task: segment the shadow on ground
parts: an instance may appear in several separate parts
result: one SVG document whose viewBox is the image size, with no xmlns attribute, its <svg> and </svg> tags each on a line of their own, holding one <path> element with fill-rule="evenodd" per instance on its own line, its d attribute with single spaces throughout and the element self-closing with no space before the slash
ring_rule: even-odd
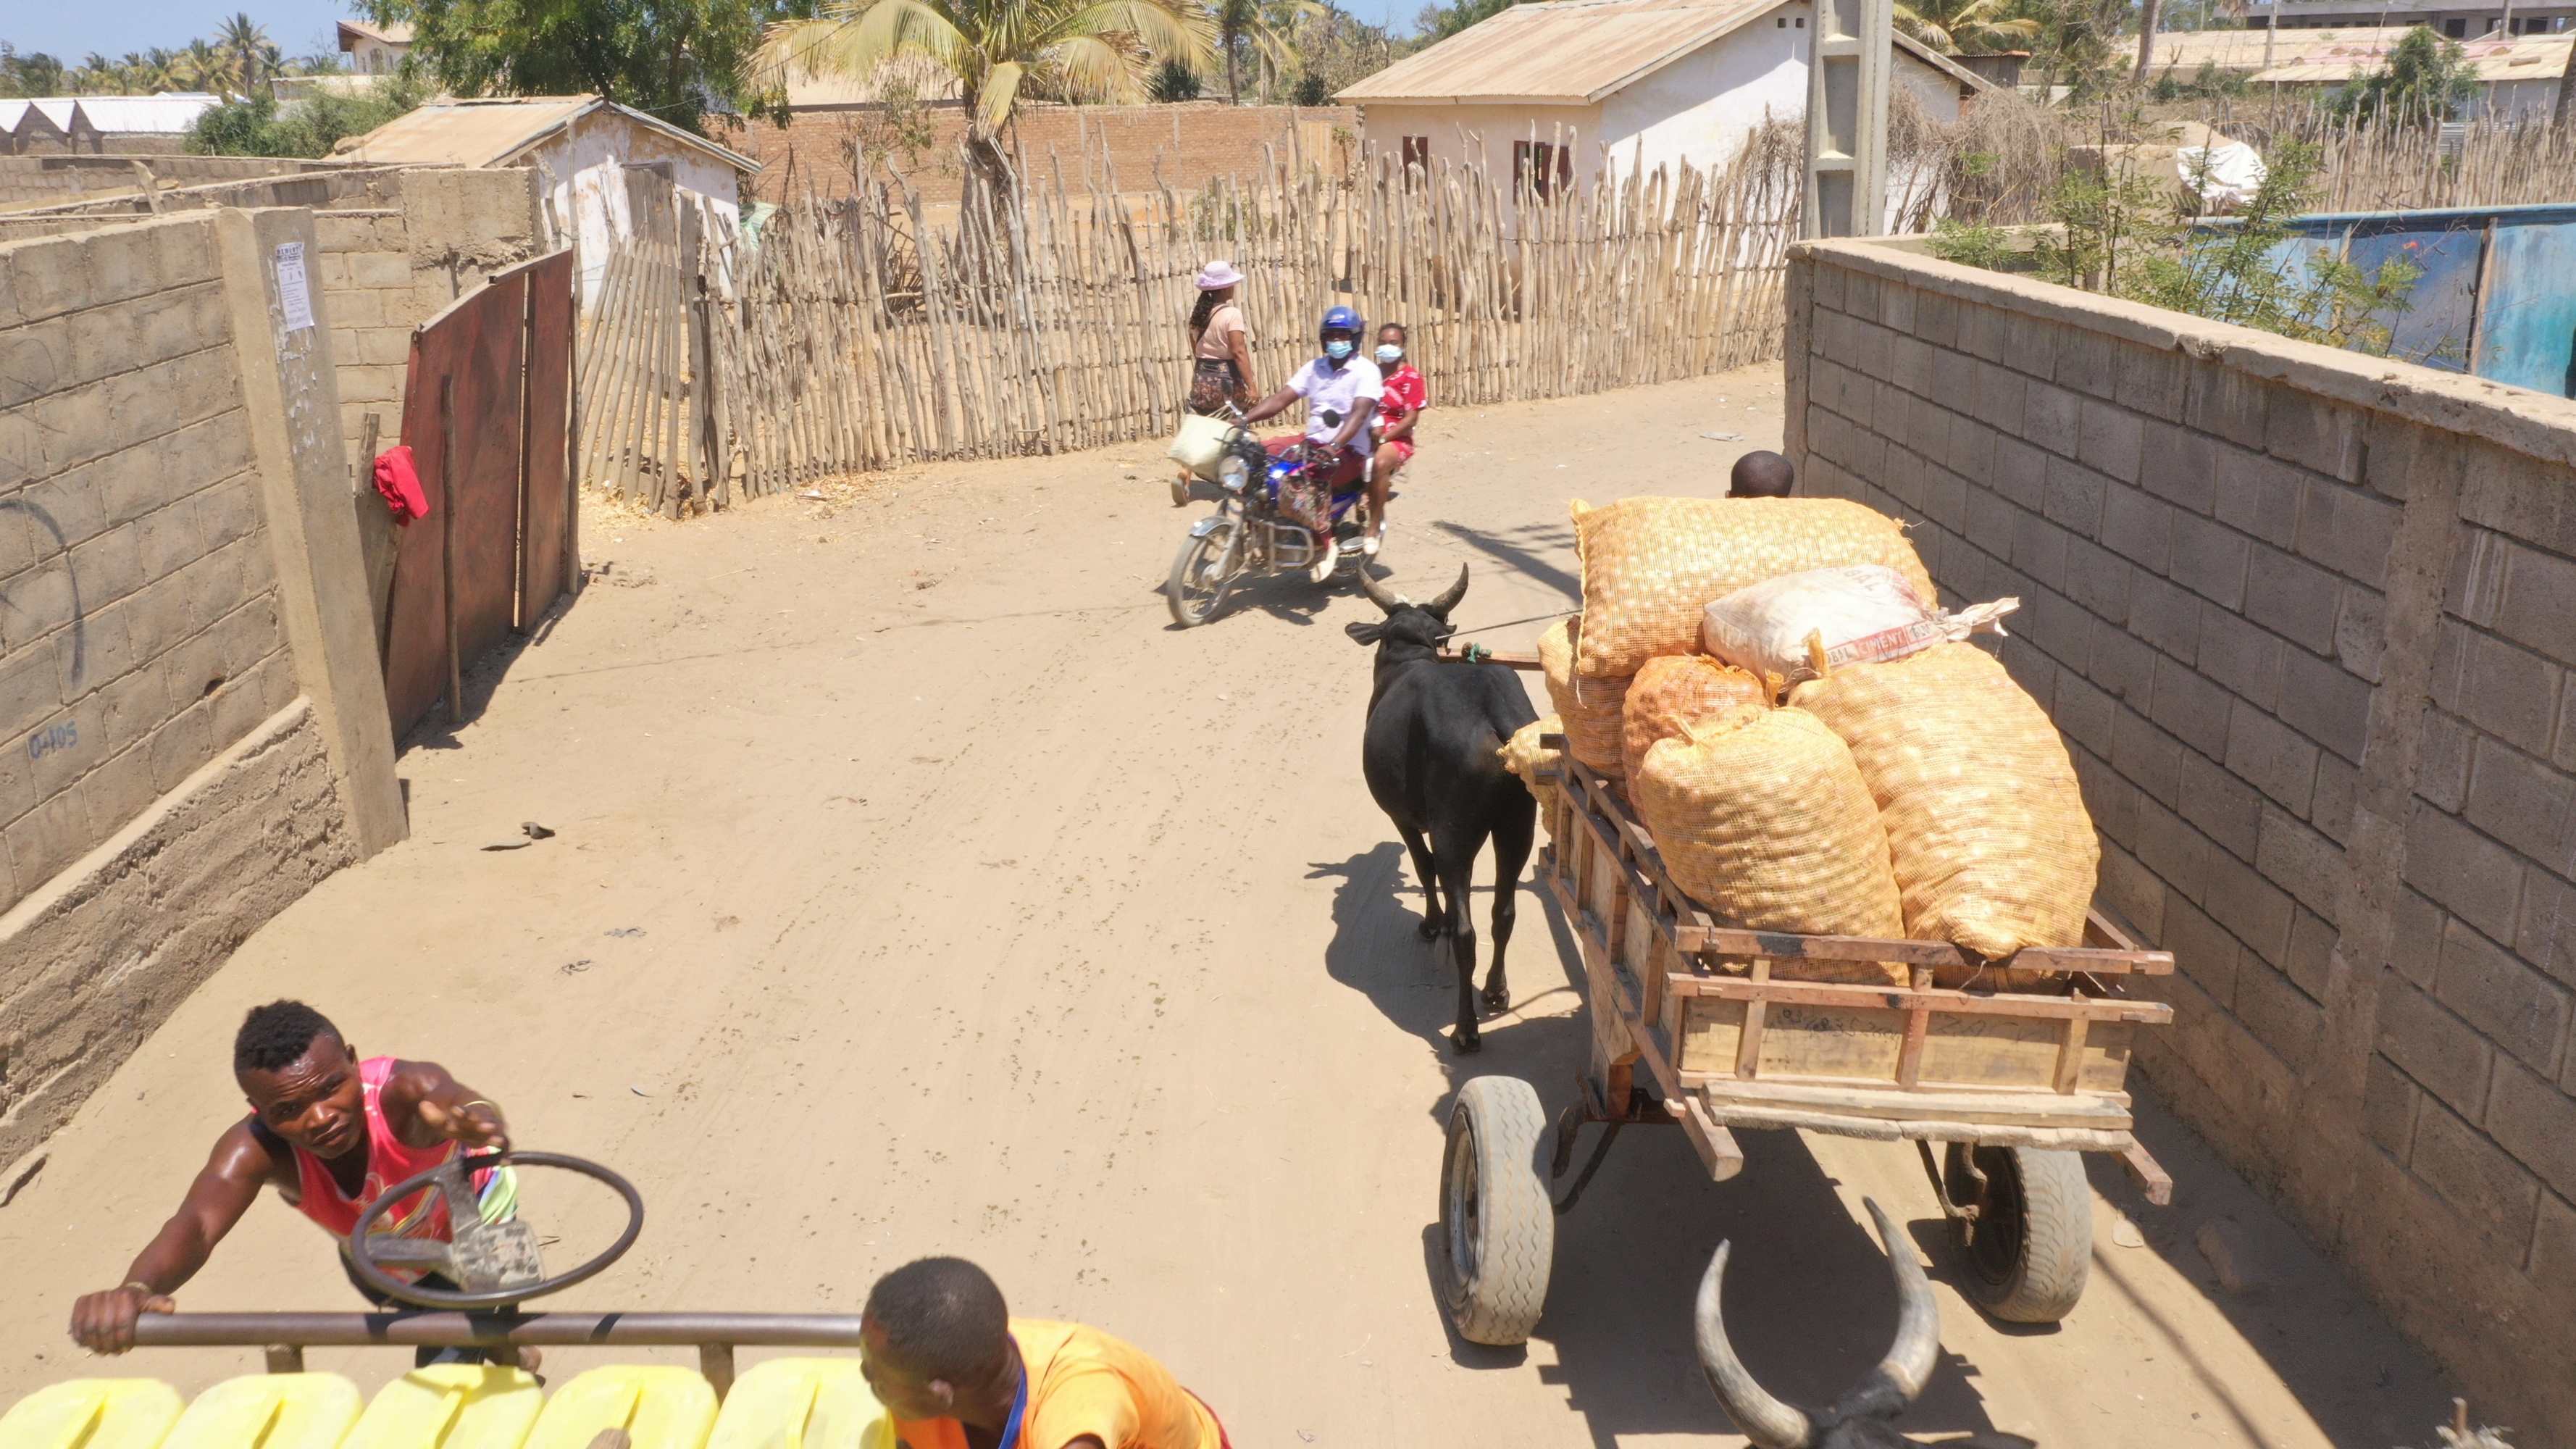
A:
<svg viewBox="0 0 2576 1449">
<path fill-rule="evenodd" d="M 1575 1210 L 1559 1219 L 1548 1310 L 1533 1337 L 1554 1351 L 1541 1379 L 1560 1386 L 1601 1449 L 1628 1435 L 1733 1432 L 1700 1376 L 1690 1321 L 1698 1282 L 1720 1241 L 1736 1243 L 1724 1296 L 1730 1335 L 1741 1357 L 1769 1389 L 1792 1402 L 1823 1404 L 1856 1384 L 1886 1351 L 1896 1329 L 1895 1289 L 1879 1244 L 1844 1208 L 1826 1174 L 1794 1132 L 1742 1132 L 1746 1170 L 1726 1183 L 1713 1183 L 1679 1131 L 1644 1127 L 1625 1132 Z M 1367 996 L 1393 1024 L 1433 1045 L 1449 1076 L 1448 1090 L 1426 1108 L 1444 1124 L 1456 1089 L 1471 1078 L 1497 1072 L 1530 1080 L 1553 1117 L 1576 1099 L 1576 1075 L 1589 1059 L 1589 1025 L 1581 1013 L 1488 1020 L 1482 1053 L 1461 1057 L 1447 1045 L 1455 991 L 1415 933 L 1422 895 L 1392 839 L 1313 873 L 1340 877 L 1325 965 L 1332 979 Z M 1515 1004 L 1580 984 L 1573 934 L 1545 888 L 1526 882 L 1510 963 Z M 1969 1362 L 1946 1351 L 1931 1383 L 1900 1425 L 1913 1434 L 1993 1430 Z M 1471 1369 L 1522 1364 L 1529 1350 L 1472 1344 L 1450 1333 L 1452 1360 Z M 1440 1241 L 1437 1223 L 1422 1227 L 1425 1278 L 1438 1291 Z M 1490 925 L 1480 902 L 1479 933 Z"/>
</svg>

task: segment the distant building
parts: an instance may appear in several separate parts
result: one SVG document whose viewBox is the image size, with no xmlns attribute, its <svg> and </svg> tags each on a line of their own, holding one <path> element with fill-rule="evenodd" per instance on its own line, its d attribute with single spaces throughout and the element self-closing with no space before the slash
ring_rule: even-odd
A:
<svg viewBox="0 0 2576 1449">
<path fill-rule="evenodd" d="M 363 136 L 341 141 L 334 157 L 361 163 L 533 168 L 539 172 L 551 223 L 577 238 L 587 297 L 596 286 L 614 241 L 632 234 L 626 172 L 652 172 L 728 218 L 738 218 L 745 178 L 760 171 L 758 161 L 636 110 L 590 95 L 563 97 L 508 97 L 440 100 L 420 107 Z"/>
<path fill-rule="evenodd" d="M 2427 25 L 2449 38 L 2467 40 L 2495 34 L 2556 34 L 2576 27 L 2576 4 L 2568 0 L 2523 5 L 2506 0 L 2358 0 L 2248 0 L 2246 26 L 2259 30 L 2276 23 L 2281 30 Z"/>
<path fill-rule="evenodd" d="M 83 96 L 0 101 L 0 154 L 31 155 L 77 153 L 100 154 L 171 154 L 179 151 L 200 114 L 221 102 L 219 97 L 205 93 L 168 93 L 150 96 Z"/>
<path fill-rule="evenodd" d="M 2511 38 L 2502 35 L 2463 43 L 2481 91 L 2470 107 L 2470 115 L 2508 115 L 2545 113 L 2554 108 L 2559 86 L 2576 34 L 2537 34 Z M 2319 46 L 2249 78 L 2254 85 L 2318 89 L 2333 88 L 2381 69 L 2404 29 L 2386 32 L 2393 38 Z"/>
<path fill-rule="evenodd" d="M 352 70 L 363 74 L 380 75 L 394 72 L 411 49 L 414 31 L 410 24 L 377 25 L 362 20 L 342 19 L 337 22 L 338 49 L 350 56 Z"/>
<path fill-rule="evenodd" d="M 1723 164 L 1739 153 L 1766 116 L 1796 123 L 1806 110 L 1813 7 L 1804 0 L 1556 0 L 1519 4 L 1347 88 L 1336 99 L 1362 108 L 1363 139 L 1383 156 L 1456 163 L 1481 157 L 1496 173 L 1532 178 L 1540 190 L 1591 184 L 1605 143 L 1620 165 Z M 2011 95 L 1954 60 L 1898 33 L 1896 78 L 1936 119 L 1952 120 L 1978 99 Z"/>
</svg>

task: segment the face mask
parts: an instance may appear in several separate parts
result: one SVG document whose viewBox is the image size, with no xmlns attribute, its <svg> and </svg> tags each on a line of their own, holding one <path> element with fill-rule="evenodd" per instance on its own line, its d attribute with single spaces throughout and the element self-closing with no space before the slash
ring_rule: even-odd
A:
<svg viewBox="0 0 2576 1449">
<path fill-rule="evenodd" d="M 1382 364 L 1393 364 L 1401 360 L 1405 352 L 1400 346 L 1389 344 L 1379 346 L 1375 353 L 1376 360 Z"/>
<path fill-rule="evenodd" d="M 1336 361 L 1348 359 L 1355 350 L 1355 344 L 1348 340 L 1336 339 L 1326 343 L 1325 349 L 1328 356 Z"/>
</svg>

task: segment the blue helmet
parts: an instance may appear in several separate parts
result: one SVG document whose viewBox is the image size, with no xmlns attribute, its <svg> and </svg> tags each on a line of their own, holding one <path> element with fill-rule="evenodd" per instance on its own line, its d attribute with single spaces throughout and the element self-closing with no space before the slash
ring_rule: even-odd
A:
<svg viewBox="0 0 2576 1449">
<path fill-rule="evenodd" d="M 1347 331 L 1355 338 L 1365 331 L 1365 322 L 1353 308 L 1338 305 L 1329 309 L 1323 316 L 1318 329 L 1319 342 L 1323 334 L 1335 331 Z"/>
</svg>

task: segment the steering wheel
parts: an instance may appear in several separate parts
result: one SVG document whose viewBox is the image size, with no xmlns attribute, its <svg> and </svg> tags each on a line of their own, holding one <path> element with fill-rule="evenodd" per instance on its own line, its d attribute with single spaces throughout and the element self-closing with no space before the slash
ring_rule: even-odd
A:
<svg viewBox="0 0 2576 1449">
<path fill-rule="evenodd" d="M 386 1189 L 360 1215 L 344 1243 L 357 1277 L 368 1286 L 395 1299 L 424 1307 L 469 1310 L 505 1308 L 576 1285 L 600 1273 L 629 1250 L 639 1236 L 645 1214 L 639 1192 L 624 1177 L 603 1165 L 565 1155 L 526 1150 L 469 1157 L 462 1154 Z M 614 1189 L 625 1201 L 629 1220 L 613 1244 L 583 1264 L 551 1277 L 543 1275 L 534 1227 L 518 1220 L 481 1224 L 472 1174 L 507 1165 L 553 1168 L 587 1176 Z M 374 1234 L 373 1227 L 391 1209 L 425 1187 L 442 1194 L 455 1242 Z M 404 1281 L 387 1270 L 394 1267 L 434 1272 L 461 1286 L 456 1290 L 431 1288 Z"/>
</svg>

